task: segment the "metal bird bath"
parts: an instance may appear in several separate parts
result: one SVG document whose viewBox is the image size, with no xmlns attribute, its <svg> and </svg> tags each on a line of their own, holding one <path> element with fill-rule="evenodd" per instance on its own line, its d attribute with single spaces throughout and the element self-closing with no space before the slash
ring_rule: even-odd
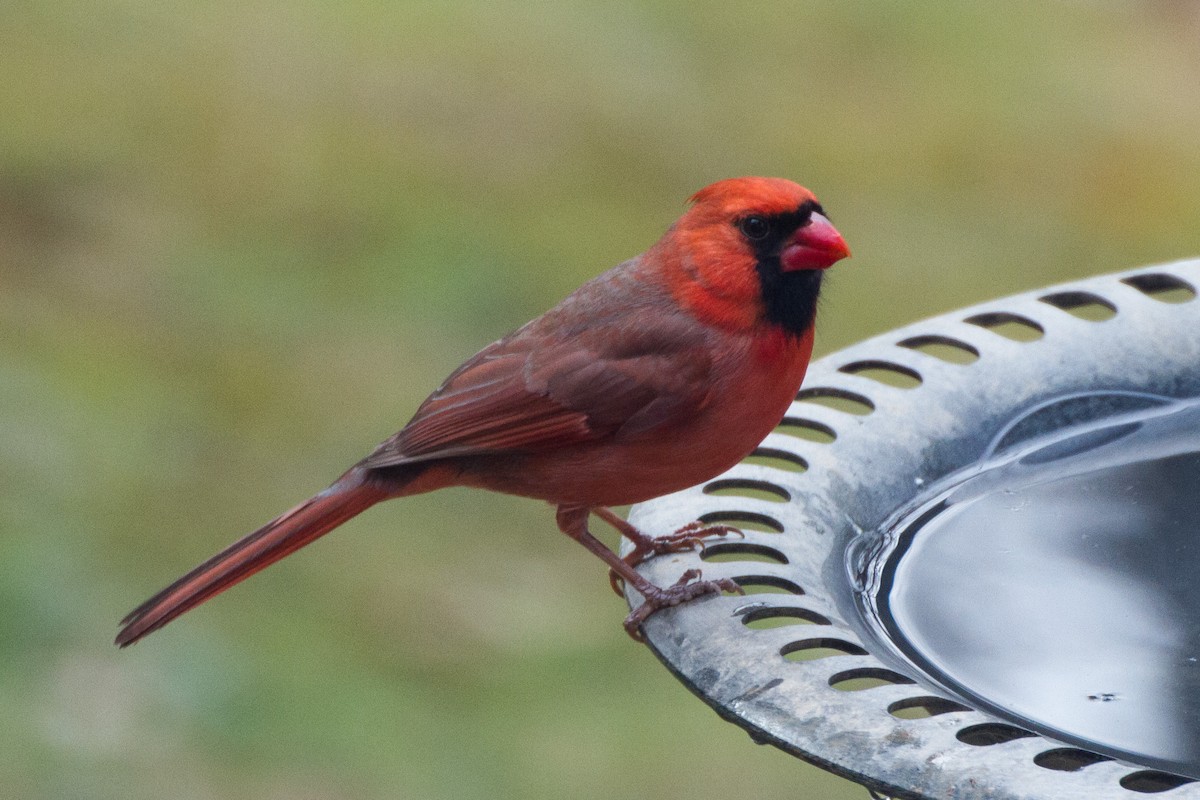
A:
<svg viewBox="0 0 1200 800">
<path fill-rule="evenodd" d="M 649 645 L 679 678 L 726 719 L 747 729 L 750 735 L 883 794 L 899 798 L 1112 799 L 1167 792 L 1171 798 L 1200 798 L 1200 600 L 1200 569 L 1200 480 L 1168 490 L 1176 473 L 1200 474 L 1188 437 L 1200 438 L 1200 259 L 1081 281 L 975 306 L 888 333 L 816 361 L 783 423 L 747 461 L 702 486 L 634 507 L 630 519 L 646 532 L 665 533 L 695 519 L 741 527 L 746 537 L 711 538 L 705 552 L 656 557 L 639 568 L 653 582 L 670 585 L 686 568 L 701 568 L 706 578 L 733 578 L 748 594 L 714 596 L 655 614 L 644 627 Z M 1156 472 L 1127 474 L 1132 453 L 1158 458 Z M 1186 520 L 1164 520 L 1158 505 L 1181 509 Z"/>
</svg>

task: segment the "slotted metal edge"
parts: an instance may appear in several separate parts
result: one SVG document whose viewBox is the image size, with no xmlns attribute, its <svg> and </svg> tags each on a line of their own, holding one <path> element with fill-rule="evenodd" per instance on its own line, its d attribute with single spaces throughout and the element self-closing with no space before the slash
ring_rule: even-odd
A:
<svg viewBox="0 0 1200 800">
<path fill-rule="evenodd" d="M 863 400 L 874 409 L 862 416 L 805 401 L 794 402 L 783 423 L 832 432 L 837 438 L 828 444 L 773 432 L 761 447 L 807 464 L 804 472 L 745 462 L 707 484 L 633 507 L 630 520 L 646 532 L 665 534 L 695 519 L 769 519 L 782 533 L 747 530 L 745 540 L 731 539 L 735 552 L 746 544 L 787 563 L 764 563 L 759 560 L 707 561 L 692 552 L 654 558 L 639 569 L 652 582 L 669 585 L 687 568 L 702 568 L 705 578 L 731 577 L 743 584 L 794 584 L 804 593 L 711 597 L 657 613 L 645 626 L 648 643 L 665 665 L 722 717 L 745 728 L 756 741 L 769 744 L 895 798 L 974 797 L 1001 800 L 1124 800 L 1147 795 L 1200 800 L 1200 783 L 1191 782 L 1159 792 L 1152 783 L 1167 774 L 1107 759 L 1068 771 L 1037 765 L 1055 751 L 1082 752 L 1036 734 L 986 746 L 961 742 L 980 724 L 1019 733 L 1017 728 L 951 700 L 930 684 L 892 683 L 859 691 L 842 691 L 830 685 L 844 675 L 879 676 L 900 668 L 883 654 L 872 655 L 857 630 L 843 553 L 849 540 L 877 526 L 925 486 L 977 460 L 1004 425 L 1023 411 L 1065 394 L 1096 389 L 1143 392 L 1178 398 L 1200 396 L 1200 297 L 1179 304 L 1160 301 L 1126 281 L 1160 274 L 1200 290 L 1200 259 L 1158 265 L 1050 287 L 959 310 L 889 332 L 813 362 L 799 396 L 822 392 Z M 949 363 L 898 343 L 932 335 L 979 353 L 974 364 Z M 743 625 L 744 618 L 792 607 L 829 622 L 759 630 Z M 1026 319 L 1044 332 L 1036 341 L 1013 341 L 971 321 L 1007 317 Z M 900 389 L 844 370 L 865 363 L 920 377 L 920 386 Z M 1084 320 L 1059 307 L 1091 296 L 1117 311 L 1105 321 Z M 712 486 L 759 487 L 787 501 L 706 493 Z M 837 654 L 816 660 L 791 661 L 780 652 L 807 642 Z M 889 711 L 906 706 L 924 707 L 935 713 L 920 719 L 900 718 Z"/>
</svg>

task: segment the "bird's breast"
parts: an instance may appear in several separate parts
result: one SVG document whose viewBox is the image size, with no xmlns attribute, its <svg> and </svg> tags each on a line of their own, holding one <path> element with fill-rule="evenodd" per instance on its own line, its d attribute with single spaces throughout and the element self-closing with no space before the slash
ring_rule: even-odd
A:
<svg viewBox="0 0 1200 800">
<path fill-rule="evenodd" d="M 715 439 L 726 444 L 732 460 L 726 468 L 747 455 L 779 422 L 795 398 L 805 373 L 812 351 L 812 331 L 801 337 L 795 337 L 781 330 L 772 330 L 753 337 L 741 356 L 735 359 L 718 360 L 715 367 L 723 373 L 717 384 L 711 416 L 700 423 L 711 430 Z"/>
</svg>

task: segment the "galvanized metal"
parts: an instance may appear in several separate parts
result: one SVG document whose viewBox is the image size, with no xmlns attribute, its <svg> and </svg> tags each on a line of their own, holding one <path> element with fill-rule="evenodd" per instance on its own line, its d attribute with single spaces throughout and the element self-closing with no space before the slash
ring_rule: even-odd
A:
<svg viewBox="0 0 1200 800">
<path fill-rule="evenodd" d="M 1037 430 L 1006 431 L 1013 418 L 1069 395 L 1094 391 L 1148 393 L 1170 398 L 1200 397 L 1200 259 L 1070 283 L 964 309 L 879 336 L 816 361 L 782 427 L 764 440 L 759 455 L 702 486 L 637 506 L 630 519 L 647 532 L 666 533 L 696 519 L 745 526 L 745 539 L 721 540 L 704 555 L 684 553 L 652 559 L 641 567 L 642 574 L 663 586 L 689 568 L 701 568 L 706 578 L 732 578 L 748 588 L 748 596 L 714 596 L 658 613 L 644 626 L 649 644 L 671 671 L 726 719 L 745 728 L 755 741 L 770 744 L 895 798 L 991 798 L 997 800 L 1121 800 L 1165 791 L 1171 798 L 1200 798 L 1200 785 L 1133 764 L 1119 763 L 1021 730 L 953 700 L 885 653 L 872 654 L 856 614 L 845 554 L 848 543 L 879 525 L 928 485 L 976 461 L 999 436 L 1030 435 Z M 929 354 L 931 344 L 976 360 L 958 364 Z M 1062 425 L 1062 414 L 1033 415 L 1025 427 Z M 1000 334 L 1006 326 L 1039 338 L 1022 342 Z M 1183 302 L 1163 302 L 1170 289 L 1185 295 L 1188 286 L 1193 296 Z M 759 629 L 766 618 L 795 624 Z M 1091 414 L 1085 404 L 1067 413 Z"/>
</svg>

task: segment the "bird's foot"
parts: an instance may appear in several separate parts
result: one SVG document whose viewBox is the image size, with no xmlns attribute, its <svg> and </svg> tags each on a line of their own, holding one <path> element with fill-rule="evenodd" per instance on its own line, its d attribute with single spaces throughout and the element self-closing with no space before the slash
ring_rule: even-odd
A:
<svg viewBox="0 0 1200 800">
<path fill-rule="evenodd" d="M 705 546 L 704 540 L 708 537 L 734 535 L 744 538 L 744 533 L 736 528 L 724 525 L 712 525 L 699 521 L 695 521 L 680 528 L 673 533 L 657 537 L 651 537 L 639 533 L 638 537 L 629 536 L 628 531 L 623 531 L 634 544 L 634 549 L 621 559 L 631 567 L 635 567 L 646 560 L 655 556 L 691 550 L 703 550 Z M 623 596 L 623 581 L 616 571 L 609 569 L 610 584 L 617 596 Z"/>
<path fill-rule="evenodd" d="M 660 609 L 673 607 L 708 594 L 718 594 L 724 591 L 745 594 L 744 590 L 733 580 L 726 578 L 715 580 L 700 580 L 701 572 L 696 569 L 688 569 L 675 584 L 666 588 L 654 587 L 654 591 L 645 595 L 643 604 L 628 615 L 624 622 L 625 631 L 636 641 L 641 642 L 645 641 L 640 629 L 643 622 Z"/>
<path fill-rule="evenodd" d="M 705 546 L 704 539 L 715 536 L 735 535 L 745 539 L 745 535 L 740 529 L 730 526 L 695 521 L 685 525 L 674 532 L 660 537 L 654 537 L 649 540 L 652 544 L 649 554 L 630 564 L 635 566 L 643 560 L 654 555 L 679 551 L 697 547 L 702 550 Z M 630 556 L 639 551 L 636 547 Z"/>
</svg>

